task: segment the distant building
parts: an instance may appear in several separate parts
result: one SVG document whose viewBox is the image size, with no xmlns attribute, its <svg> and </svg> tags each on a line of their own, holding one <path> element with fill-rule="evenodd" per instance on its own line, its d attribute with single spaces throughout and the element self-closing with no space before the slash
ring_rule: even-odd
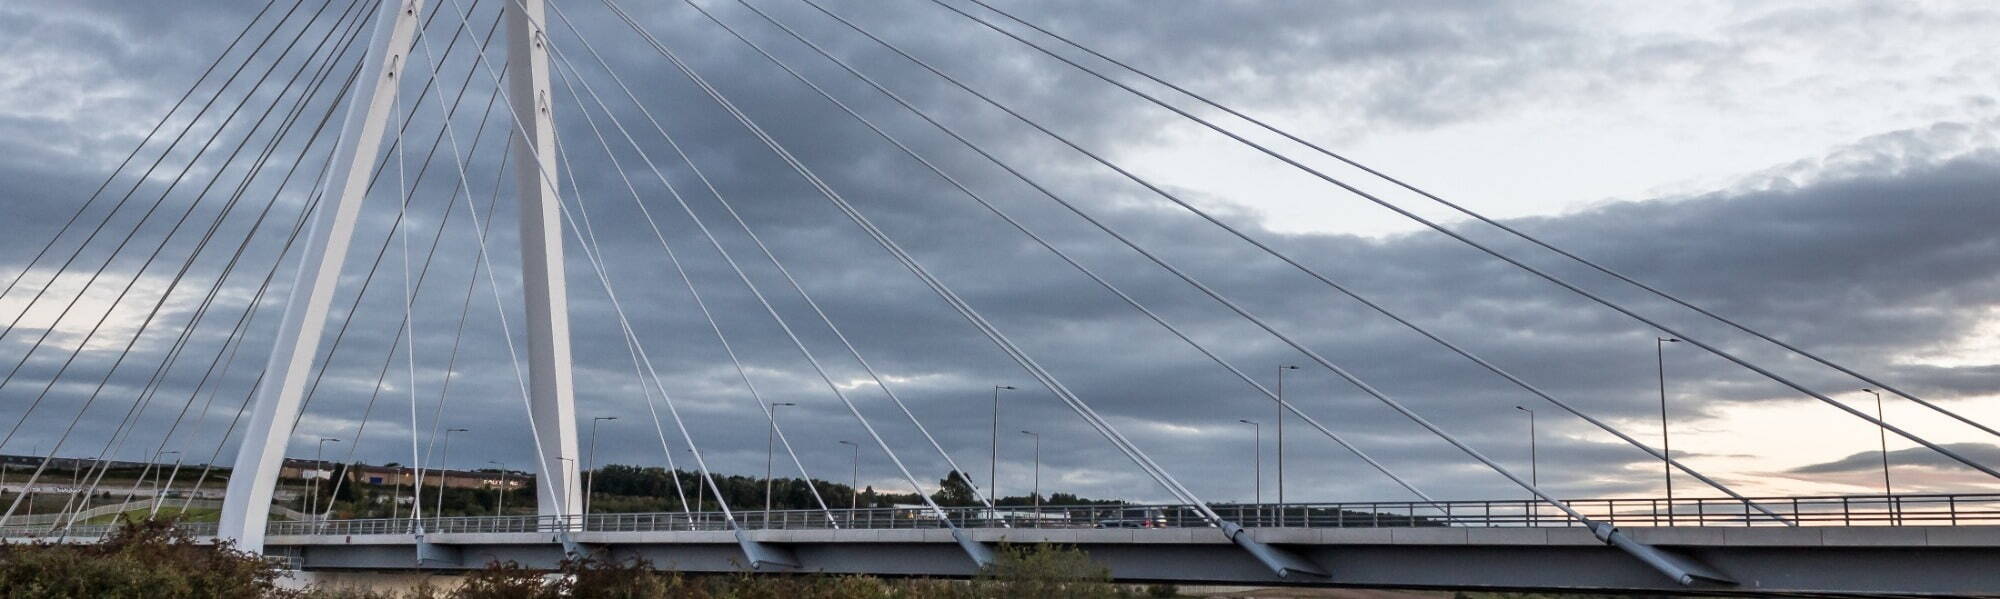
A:
<svg viewBox="0 0 2000 599">
<path fill-rule="evenodd" d="M 510 490 L 524 488 L 534 475 L 518 472 L 443 470 L 424 468 L 423 481 L 426 487 L 437 485 L 441 476 L 444 486 L 451 488 L 488 489 L 504 488 Z M 349 470 L 349 480 L 355 483 L 386 486 L 410 486 L 416 481 L 416 470 L 406 466 L 353 465 Z M 280 478 L 329 480 L 340 472 L 342 464 L 334 461 L 322 461 L 286 459 L 280 471 Z"/>
<path fill-rule="evenodd" d="M 503 487 L 510 490 L 524 488 L 535 478 L 533 474 L 514 471 L 504 473 L 490 470 L 441 470 L 426 468 L 424 472 L 425 486 L 436 485 L 440 476 L 444 477 L 445 486 L 453 488 L 494 489 Z M 137 470 L 149 468 L 146 462 L 116 461 L 102 461 L 91 458 L 71 457 L 48 458 L 38 455 L 0 455 L 1 472 L 31 471 L 42 466 L 44 460 L 48 459 L 47 470 L 64 472 L 105 467 L 115 470 Z M 351 467 L 351 482 L 378 485 L 411 485 L 416 477 L 414 470 L 405 466 L 379 466 L 362 464 Z M 280 478 L 329 480 L 341 471 L 341 463 L 331 460 L 312 460 L 288 458 L 281 465 Z M 227 477 L 228 467 L 181 463 L 181 471 L 209 469 L 211 479 Z M 149 466 L 165 469 L 175 467 L 172 461 Z M 0 483 L 7 482 L 5 476 L 0 474 Z"/>
<path fill-rule="evenodd" d="M 31 455 L 0 455 L 0 464 L 4 464 L 9 470 L 32 469 L 40 466 L 47 456 Z M 49 460 L 48 469 L 68 471 L 84 467 L 98 467 L 105 463 L 91 458 L 57 457 Z M 109 461 L 110 467 L 114 469 L 138 469 L 147 466 L 143 462 Z"/>
</svg>

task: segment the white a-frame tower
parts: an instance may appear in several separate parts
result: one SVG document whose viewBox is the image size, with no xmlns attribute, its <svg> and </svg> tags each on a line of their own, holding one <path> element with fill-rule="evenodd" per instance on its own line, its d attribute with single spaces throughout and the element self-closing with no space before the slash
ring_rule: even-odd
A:
<svg viewBox="0 0 2000 599">
<path fill-rule="evenodd" d="M 368 52 L 352 93 L 332 164 L 321 187 L 321 204 L 313 219 L 296 278 L 228 484 L 218 536 L 236 540 L 242 550 L 261 551 L 274 488 L 326 324 L 327 313 L 382 144 L 424 8 L 424 0 L 381 0 Z M 529 400 L 540 456 L 537 502 L 541 515 L 565 515 L 582 501 L 576 473 L 577 452 L 561 227 L 556 184 L 555 143 L 550 98 L 542 0 L 511 0 L 505 8 L 509 54 L 506 95 L 518 126 L 511 125 L 519 197 L 529 371 Z"/>
</svg>

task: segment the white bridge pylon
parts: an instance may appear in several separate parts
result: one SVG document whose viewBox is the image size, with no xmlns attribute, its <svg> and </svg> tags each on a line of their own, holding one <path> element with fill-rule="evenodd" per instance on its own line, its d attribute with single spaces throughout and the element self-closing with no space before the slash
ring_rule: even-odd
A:
<svg viewBox="0 0 2000 599">
<path fill-rule="evenodd" d="M 326 323 L 327 314 L 378 157 L 424 9 L 424 0 L 381 0 L 362 74 L 353 88 L 333 162 L 321 186 L 321 205 L 312 222 L 297 276 L 230 476 L 217 537 L 235 540 L 241 550 L 262 552 L 268 509 Z M 541 31 L 543 0 L 518 0 L 505 8 L 509 52 L 507 100 L 525 133 L 512 134 L 519 199 L 526 315 L 529 404 L 540 454 L 537 503 L 541 516 L 562 516 L 581 503 L 569 334 L 562 240 L 555 175 L 553 116 L 549 106 L 548 51 Z"/>
</svg>

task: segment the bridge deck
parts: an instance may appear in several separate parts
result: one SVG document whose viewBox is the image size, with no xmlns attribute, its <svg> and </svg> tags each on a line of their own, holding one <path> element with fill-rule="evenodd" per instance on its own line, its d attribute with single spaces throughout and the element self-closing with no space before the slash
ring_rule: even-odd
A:
<svg viewBox="0 0 2000 599">
<path fill-rule="evenodd" d="M 1730 528 L 1665 527 L 1631 530 L 1638 539 L 1705 562 L 1739 581 L 1738 586 L 1698 589 L 1715 592 L 1972 595 L 2000 590 L 2000 527 L 1860 527 Z M 1689 591 L 1577 528 L 1466 529 L 1462 528 L 1253 529 L 1258 540 L 1287 547 L 1331 569 L 1333 577 L 1317 584 L 1372 587 L 1629 591 Z M 1292 584 L 1230 544 L 1216 528 L 1104 530 L 970 530 L 983 543 L 1068 543 L 1083 549 L 1121 580 L 1243 584 Z M 417 537 L 407 534 L 272 536 L 269 550 L 296 558 L 304 570 L 460 570 L 502 560 L 551 569 L 564 557 L 564 547 L 555 532 L 441 533 L 425 537 L 435 555 L 451 560 L 417 565 Z M 751 532 L 755 539 L 791 549 L 801 561 L 802 571 L 850 574 L 959 577 L 976 573 L 945 528 L 895 530 L 768 530 Z M 584 548 L 613 559 L 645 559 L 660 567 L 692 572 L 739 572 L 745 567 L 733 534 L 722 531 L 578 531 L 571 537 Z"/>
<path fill-rule="evenodd" d="M 1741 502 L 1629 500 L 1578 502 L 1588 516 L 1618 523 L 1625 536 L 1711 568 L 1737 585 L 1685 588 L 1570 521 L 1522 501 L 1219 506 L 1224 517 L 1246 525 L 1249 537 L 1294 553 L 1328 570 L 1330 579 L 1283 579 L 1183 506 L 1043 506 L 1036 508 L 951 508 L 946 514 L 970 541 L 986 545 L 1052 543 L 1079 546 L 1120 580 L 1236 584 L 1298 584 L 1415 588 L 1578 590 L 1582 591 L 1954 595 L 2000 595 L 2000 515 L 1995 494 L 1924 497 L 1771 498 L 1754 500 L 1778 508 L 1781 520 L 1748 510 Z M 747 569 L 746 548 L 731 526 L 741 527 L 749 540 L 793 554 L 801 571 L 892 576 L 963 577 L 978 570 L 952 533 L 930 512 L 902 508 L 853 510 L 719 513 L 594 514 L 587 517 L 482 517 L 425 519 L 421 538 L 410 519 L 271 522 L 265 550 L 304 570 L 366 572 L 461 571 L 508 560 L 531 568 L 553 568 L 574 550 L 619 560 L 644 559 L 660 567 L 692 572 L 739 572 Z M 7 537 L 92 542 L 110 527 L 99 525 L 52 531 L 45 526 L 9 528 Z M 212 537 L 213 523 L 183 523 L 184 531 Z"/>
</svg>

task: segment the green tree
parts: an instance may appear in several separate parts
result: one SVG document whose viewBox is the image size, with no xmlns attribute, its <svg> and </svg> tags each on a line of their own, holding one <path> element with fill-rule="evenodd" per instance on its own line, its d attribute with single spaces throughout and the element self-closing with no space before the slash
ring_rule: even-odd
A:
<svg viewBox="0 0 2000 599">
<path fill-rule="evenodd" d="M 955 470 L 950 472 L 945 479 L 940 480 L 940 490 L 932 496 L 933 501 L 942 506 L 970 506 L 979 504 L 971 486 L 962 473 Z"/>
</svg>

